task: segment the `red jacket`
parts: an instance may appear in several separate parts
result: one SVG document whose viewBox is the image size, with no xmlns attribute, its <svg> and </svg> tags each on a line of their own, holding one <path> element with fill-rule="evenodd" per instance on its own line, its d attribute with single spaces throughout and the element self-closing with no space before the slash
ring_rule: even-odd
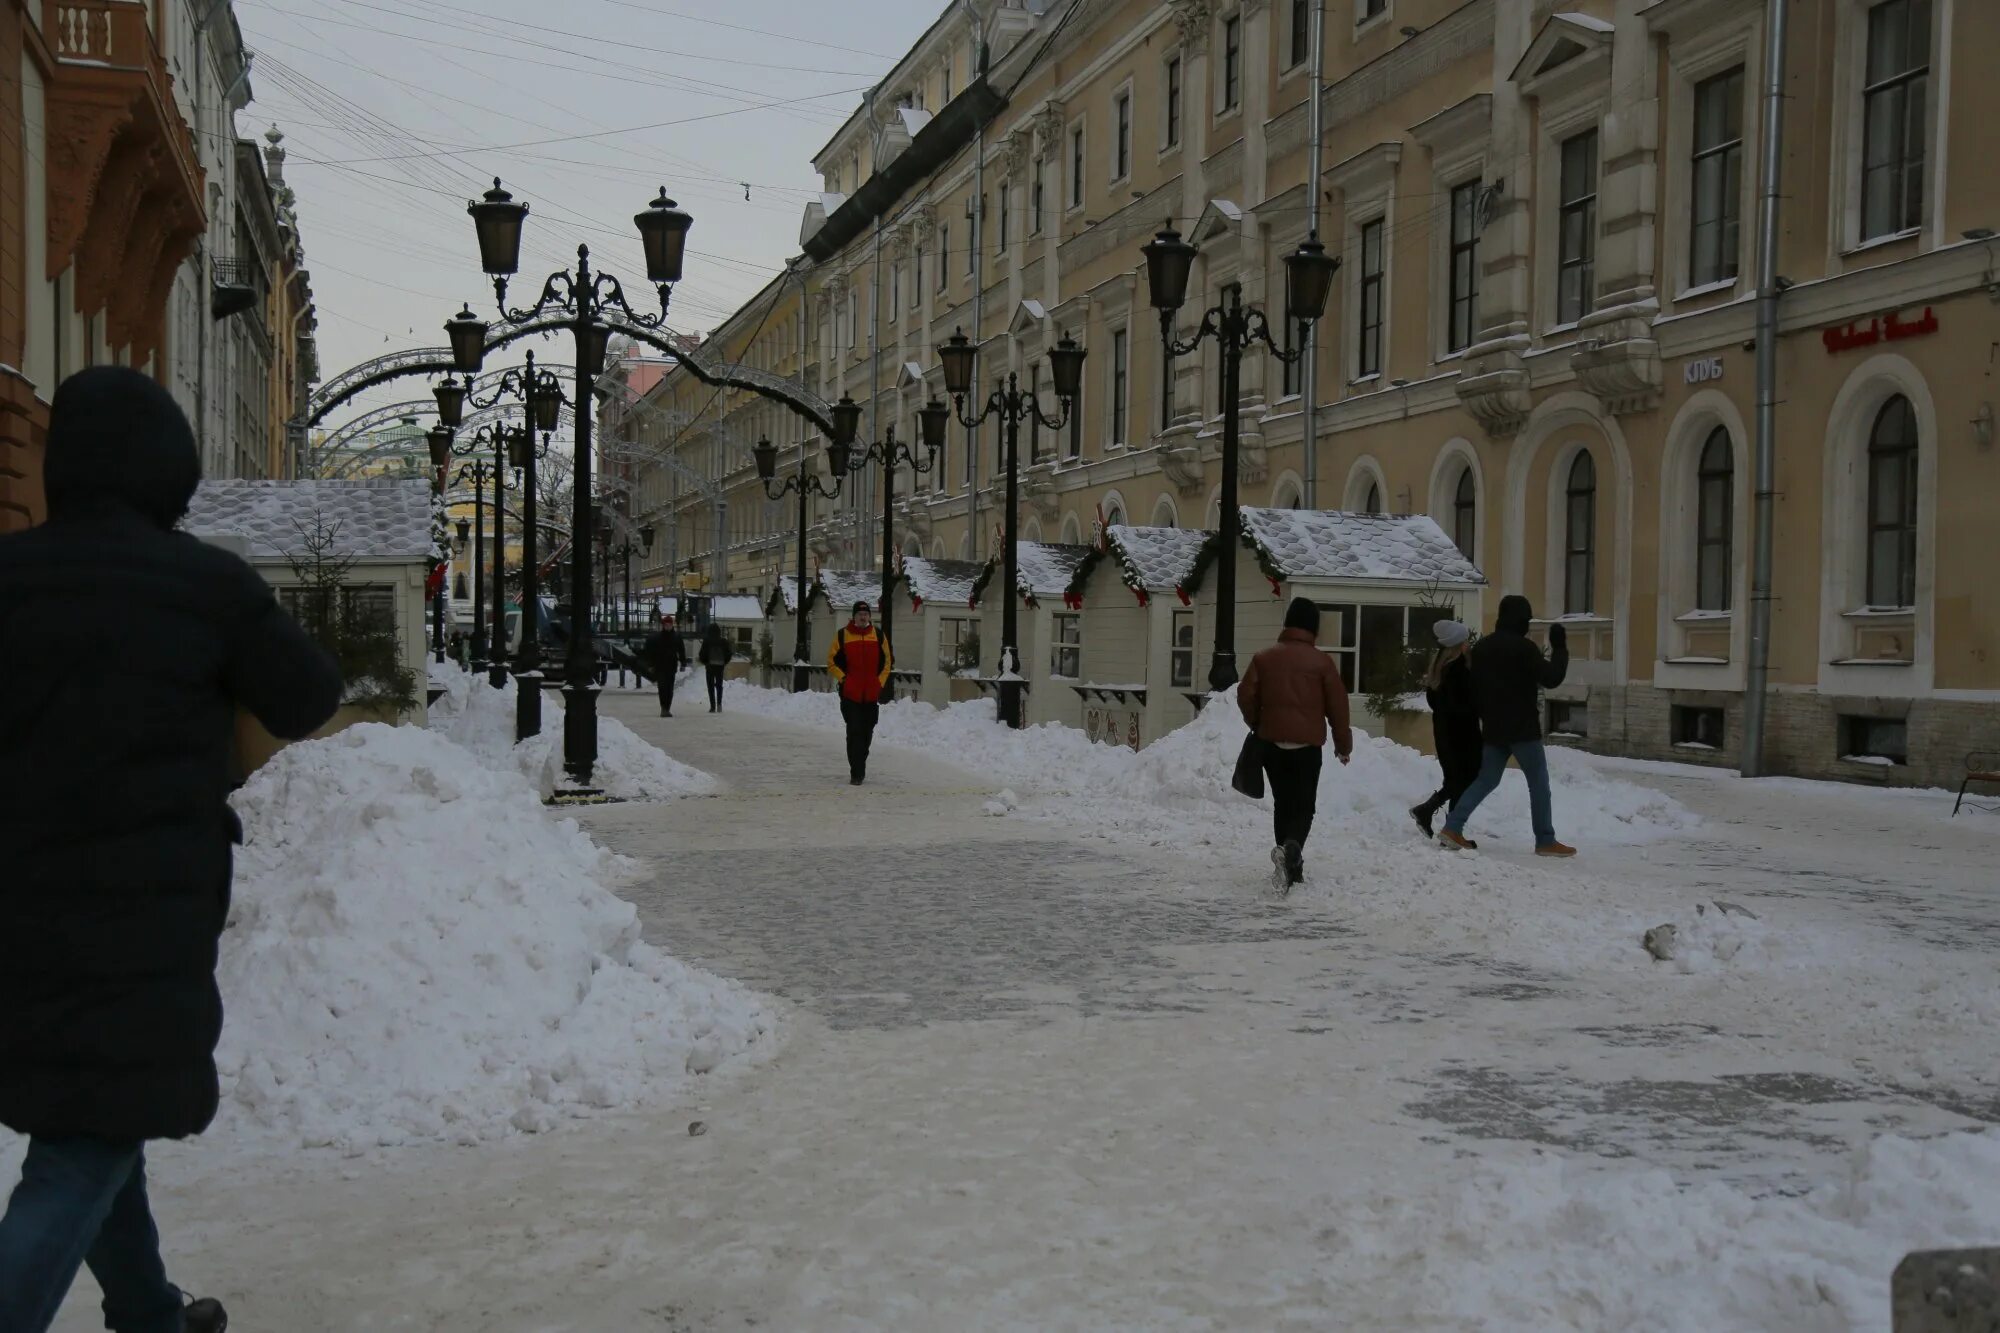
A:
<svg viewBox="0 0 2000 1333">
<path fill-rule="evenodd" d="M 862 704 L 879 703 L 886 688 L 892 669 L 892 651 L 874 628 L 860 629 L 851 623 L 836 632 L 828 657 L 828 666 L 842 699 Z"/>
<path fill-rule="evenodd" d="M 1317 647 L 1314 636 L 1303 630 L 1285 629 L 1277 644 L 1256 654 L 1238 689 L 1238 702 L 1245 721 L 1266 741 L 1323 747 L 1330 725 L 1337 755 L 1350 755 L 1354 746 L 1349 724 L 1349 702 L 1344 682 L 1333 659 Z"/>
</svg>

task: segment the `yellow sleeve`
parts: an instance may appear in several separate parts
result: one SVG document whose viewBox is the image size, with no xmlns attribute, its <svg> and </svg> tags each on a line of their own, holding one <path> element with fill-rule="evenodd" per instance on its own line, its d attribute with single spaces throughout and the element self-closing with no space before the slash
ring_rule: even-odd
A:
<svg viewBox="0 0 2000 1333">
<path fill-rule="evenodd" d="M 829 647 L 827 658 L 827 666 L 834 682 L 838 684 L 844 680 L 844 672 L 836 661 L 842 645 L 842 631 L 836 630 Z"/>
<path fill-rule="evenodd" d="M 892 650 L 889 641 L 878 632 L 878 637 L 881 647 L 882 664 L 878 684 L 886 688 L 893 670 Z"/>
</svg>

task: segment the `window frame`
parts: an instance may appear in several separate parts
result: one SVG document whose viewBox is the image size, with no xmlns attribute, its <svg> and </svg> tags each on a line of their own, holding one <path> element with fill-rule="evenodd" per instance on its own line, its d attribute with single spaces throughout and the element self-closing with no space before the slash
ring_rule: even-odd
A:
<svg viewBox="0 0 2000 1333">
<path fill-rule="evenodd" d="M 1693 610 L 1706 612 L 1730 612 L 1734 611 L 1735 449 L 1728 427 L 1718 423 L 1708 432 L 1695 459 L 1695 558 Z M 1711 508 L 1717 483 L 1720 489 L 1720 535 L 1714 535 Z M 1718 605 L 1710 605 L 1709 588 L 1711 573 L 1719 580 L 1721 590 Z M 1710 456 L 1719 443 L 1723 466 L 1711 466 Z"/>
<path fill-rule="evenodd" d="M 1072 213 L 1084 210 L 1087 199 L 1086 181 L 1087 143 L 1085 123 L 1080 119 L 1069 125 L 1070 167 L 1070 177 L 1067 210 Z"/>
<path fill-rule="evenodd" d="M 1185 58 L 1182 50 L 1177 49 L 1167 55 L 1162 65 L 1162 84 L 1164 91 L 1162 111 L 1163 127 L 1161 150 L 1162 154 L 1180 149 L 1182 139 L 1182 126 L 1185 104 Z"/>
<path fill-rule="evenodd" d="M 1380 378 L 1384 369 L 1384 336 L 1386 328 L 1388 227 L 1386 215 L 1357 221 L 1357 277 L 1353 324 L 1354 344 L 1352 381 L 1357 382 Z M 1369 245 L 1372 234 L 1375 244 L 1375 268 L 1369 268 Z M 1369 299 L 1372 294 L 1375 302 L 1373 323 L 1369 317 Z"/>
<path fill-rule="evenodd" d="M 997 224 L 995 228 L 996 255 L 1003 256 L 1007 253 L 1009 242 L 1009 218 L 1012 189 L 1011 179 L 1004 179 L 997 184 L 995 196 Z"/>
<path fill-rule="evenodd" d="M 1685 289 L 1693 290 L 1734 287 L 1742 277 L 1745 244 L 1745 150 L 1751 125 L 1745 100 L 1749 84 L 1747 62 L 1740 62 L 1692 81 L 1689 89 L 1691 122 L 1688 158 L 1689 175 Z M 1736 135 L 1703 145 L 1704 92 L 1733 79 L 1737 83 L 1733 105 L 1736 118 Z M 1701 252 L 1705 223 L 1702 215 L 1704 163 L 1720 158 L 1723 163 L 1716 201 L 1714 271 L 1705 271 Z M 1733 102 L 1727 96 L 1719 101 L 1726 114 Z M 1734 189 L 1730 186 L 1733 161 Z"/>
<path fill-rule="evenodd" d="M 1170 689 L 1192 689 L 1195 685 L 1198 662 L 1198 628 L 1194 608 L 1180 608 L 1172 611 L 1169 627 L 1169 673 Z M 1180 640 L 1183 627 L 1187 629 L 1187 641 L 1184 646 Z"/>
<path fill-rule="evenodd" d="M 1936 13 L 1932 0 L 1879 0 L 1860 11 L 1860 141 L 1856 188 L 1859 217 L 1858 239 L 1864 246 L 1921 231 L 1930 209 L 1926 177 L 1932 166 L 1928 129 L 1932 99 L 1933 47 Z M 1869 163 L 1874 136 L 1871 111 L 1878 98 L 1898 97 L 1900 102 L 1894 137 L 1899 141 L 1898 158 L 1881 166 L 1894 169 L 1893 195 L 1888 205 L 1895 209 L 1890 226 L 1870 231 L 1869 204 L 1871 175 L 1878 169 Z M 1876 17 L 1896 8 L 1903 8 L 1906 47 L 1911 13 L 1920 8 L 1925 18 L 1920 64 L 1906 64 L 1902 70 L 1877 79 L 1872 74 Z M 1909 172 L 1915 167 L 1915 211 L 1911 217 Z M 1920 105 L 1912 119 L 1910 89 L 1915 84 Z M 1918 139 L 1914 162 L 1910 157 L 1912 135 Z"/>
<path fill-rule="evenodd" d="M 1045 224 L 1046 182 L 1046 155 L 1039 153 L 1032 159 L 1031 172 L 1029 226 L 1029 236 L 1038 236 L 1043 233 Z"/>
<path fill-rule="evenodd" d="M 1135 114 L 1133 84 L 1128 78 L 1112 95 L 1112 132 L 1108 183 L 1113 186 L 1129 181 L 1132 173 Z"/>
<path fill-rule="evenodd" d="M 1449 187 L 1446 193 L 1447 223 L 1445 241 L 1445 309 L 1444 348 L 1446 356 L 1459 356 L 1477 340 L 1479 333 L 1479 249 L 1478 206 L 1484 183 L 1480 176 L 1476 175 Z M 1461 238 L 1459 230 L 1459 202 L 1462 195 L 1470 200 L 1467 220 L 1468 237 Z M 1468 290 L 1461 292 L 1459 285 L 1459 257 L 1466 256 Z M 1459 338 L 1459 313 L 1462 304 L 1465 315 L 1464 339 Z"/>
<path fill-rule="evenodd" d="M 1575 328 L 1595 307 L 1595 267 L 1598 245 L 1598 204 L 1602 184 L 1601 125 L 1593 121 L 1591 125 L 1557 139 L 1555 241 L 1554 328 L 1561 329 Z M 1591 143 L 1586 182 L 1577 182 L 1579 192 L 1571 195 L 1569 181 L 1570 145 L 1586 139 Z M 1581 214 L 1584 220 L 1578 230 L 1583 254 L 1571 255 L 1567 242 L 1568 219 Z M 1575 311 L 1565 305 L 1564 276 L 1573 270 L 1579 274 Z"/>
<path fill-rule="evenodd" d="M 1595 593 L 1596 577 L 1598 484 L 1596 463 L 1589 448 L 1578 448 L 1568 461 L 1563 483 L 1564 509 L 1563 536 L 1562 603 L 1564 616 L 1592 616 L 1597 615 Z M 1583 501 L 1584 533 L 1578 541 L 1578 501 Z M 1588 468 L 1589 476 L 1580 484 L 1578 478 L 1578 468 Z M 1581 598 L 1579 594 L 1579 560 L 1581 564 Z"/>
<path fill-rule="evenodd" d="M 1083 637 L 1082 614 L 1075 612 L 1056 612 L 1052 614 L 1050 634 L 1050 675 L 1052 679 L 1081 680 Z M 1069 672 L 1061 669 L 1066 662 L 1074 667 Z"/>
<path fill-rule="evenodd" d="M 940 293 L 949 293 L 950 268 L 948 262 L 950 234 L 949 222 L 940 222 L 937 227 L 938 245 L 935 268 L 936 272 L 935 290 Z"/>
<path fill-rule="evenodd" d="M 1470 463 L 1461 463 L 1452 495 L 1452 527 L 1450 536 L 1463 557 L 1476 566 L 1478 541 L 1478 482 Z"/>
<path fill-rule="evenodd" d="M 1111 417 L 1107 448 L 1129 448 L 1130 412 L 1129 408 L 1131 339 L 1128 327 L 1120 326 L 1110 330 L 1110 353 L 1107 359 L 1108 364 Z"/>
<path fill-rule="evenodd" d="M 1243 98 L 1243 16 L 1239 11 L 1222 17 L 1222 50 L 1217 65 L 1217 74 L 1220 84 L 1216 120 L 1241 112 Z"/>
<path fill-rule="evenodd" d="M 1922 435 L 1913 402 L 1903 393 L 1894 393 L 1877 409 L 1869 429 L 1865 446 L 1864 510 L 1863 607 L 1873 610 L 1915 611 L 1916 605 L 1917 562 L 1922 510 L 1918 490 Z M 1881 522 L 1878 487 L 1885 461 L 1899 466 L 1902 501 L 1895 521 Z M 1891 535 L 1898 537 L 1894 572 L 1898 601 L 1879 600 L 1878 538 Z M 1897 407 L 1907 432 L 1904 438 L 1894 441 L 1882 440 L 1884 424 Z"/>
<path fill-rule="evenodd" d="M 1313 0 L 1290 0 L 1287 10 L 1288 20 L 1286 58 L 1282 69 L 1287 72 L 1295 71 L 1309 63 L 1311 53 L 1310 29 Z"/>
</svg>

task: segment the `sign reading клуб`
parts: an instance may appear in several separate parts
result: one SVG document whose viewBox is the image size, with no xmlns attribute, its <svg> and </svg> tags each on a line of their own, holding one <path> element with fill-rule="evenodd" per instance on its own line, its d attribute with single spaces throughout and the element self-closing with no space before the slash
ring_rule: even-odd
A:
<svg viewBox="0 0 2000 1333">
<path fill-rule="evenodd" d="M 1724 359 L 1719 356 L 1691 359 L 1684 368 L 1684 382 L 1689 385 L 1694 385 L 1719 381 L 1724 378 Z"/>
<path fill-rule="evenodd" d="M 1913 319 L 1904 319 L 1900 313 L 1873 318 L 1864 323 L 1856 322 L 1822 331 L 1822 339 L 1827 353 L 1832 354 L 1876 345 L 1886 341 L 1895 341 L 1932 334 L 1939 330 L 1940 324 L 1933 308 L 1926 306 L 1921 315 Z"/>
</svg>

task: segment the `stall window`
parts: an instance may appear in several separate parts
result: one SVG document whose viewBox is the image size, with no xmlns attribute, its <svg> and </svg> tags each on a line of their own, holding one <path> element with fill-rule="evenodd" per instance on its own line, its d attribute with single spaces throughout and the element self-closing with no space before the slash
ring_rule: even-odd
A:
<svg viewBox="0 0 2000 1333">
<path fill-rule="evenodd" d="M 1053 647 L 1051 663 L 1051 675 L 1076 680 L 1081 674 L 1081 616 L 1076 614 L 1058 614 L 1053 617 Z"/>
</svg>

